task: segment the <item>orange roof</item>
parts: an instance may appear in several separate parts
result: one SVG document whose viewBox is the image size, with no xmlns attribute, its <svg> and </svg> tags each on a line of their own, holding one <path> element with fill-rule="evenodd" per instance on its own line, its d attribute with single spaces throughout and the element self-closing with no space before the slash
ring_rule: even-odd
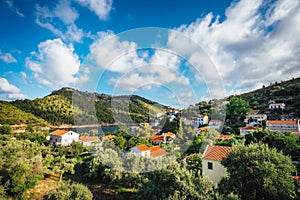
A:
<svg viewBox="0 0 300 200">
<path fill-rule="evenodd" d="M 163 140 L 163 136 L 161 135 L 152 135 L 150 138 L 150 140 Z"/>
<path fill-rule="evenodd" d="M 208 145 L 202 157 L 203 158 L 214 160 L 220 161 L 221 160 L 227 157 L 227 156 L 232 150 L 232 148 L 227 146 Z"/>
<path fill-rule="evenodd" d="M 207 117 L 207 115 L 200 115 L 200 119 L 201 118 Z"/>
<path fill-rule="evenodd" d="M 113 135 L 109 134 L 110 135 L 105 135 L 104 138 L 107 139 L 113 139 L 117 136 Z"/>
<path fill-rule="evenodd" d="M 223 134 L 219 135 L 218 139 L 221 140 L 228 140 L 232 138 L 230 135 L 221 135 Z"/>
<path fill-rule="evenodd" d="M 144 144 L 142 144 L 135 147 L 137 148 L 141 151 L 146 151 L 151 149 L 146 145 Z"/>
<path fill-rule="evenodd" d="M 298 121 L 296 120 L 267 120 L 267 124 L 298 124 Z"/>
<path fill-rule="evenodd" d="M 199 127 L 201 128 L 196 128 L 193 130 L 198 131 L 206 131 L 207 129 L 207 127 Z"/>
<path fill-rule="evenodd" d="M 152 146 L 154 147 L 150 147 L 150 156 L 154 158 L 164 156 L 168 154 L 164 149 L 159 146 Z"/>
<path fill-rule="evenodd" d="M 84 142 L 99 141 L 99 137 L 95 136 L 80 136 L 79 139 L 80 140 Z"/>
<path fill-rule="evenodd" d="M 292 178 L 298 181 L 300 180 L 300 176 L 292 176 Z"/>
<path fill-rule="evenodd" d="M 52 131 L 51 135 L 60 136 L 61 136 L 69 132 L 69 130 L 57 130 L 53 132 Z"/>
<path fill-rule="evenodd" d="M 246 126 L 239 129 L 244 130 L 257 130 L 257 128 L 255 127 L 250 126 Z"/>
<path fill-rule="evenodd" d="M 165 136 L 171 137 L 175 136 L 175 134 L 171 132 L 168 132 L 163 134 L 167 135 Z"/>
</svg>

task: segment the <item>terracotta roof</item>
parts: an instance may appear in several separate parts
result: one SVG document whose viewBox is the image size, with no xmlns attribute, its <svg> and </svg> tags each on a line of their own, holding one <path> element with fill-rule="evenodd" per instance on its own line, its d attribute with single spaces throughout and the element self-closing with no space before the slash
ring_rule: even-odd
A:
<svg viewBox="0 0 300 200">
<path fill-rule="evenodd" d="M 164 133 L 167 137 L 171 137 L 175 136 L 175 134 L 171 132 L 166 132 L 168 133 Z"/>
<path fill-rule="evenodd" d="M 221 160 L 227 157 L 227 156 L 232 150 L 232 148 L 227 146 L 208 145 L 202 157 L 203 158 L 214 160 L 220 161 Z"/>
<path fill-rule="evenodd" d="M 57 136 L 61 136 L 71 131 L 67 130 L 57 130 L 55 131 L 49 134 L 51 134 Z"/>
<path fill-rule="evenodd" d="M 232 138 L 230 135 L 221 135 L 223 134 L 219 135 L 218 139 L 221 140 L 228 140 Z"/>
<path fill-rule="evenodd" d="M 80 140 L 84 142 L 99 141 L 99 137 L 95 136 L 80 136 L 79 139 Z"/>
<path fill-rule="evenodd" d="M 257 130 L 257 128 L 252 126 L 246 126 L 239 129 L 243 130 Z"/>
<path fill-rule="evenodd" d="M 298 124 L 297 120 L 267 120 L 267 122 L 265 123 L 270 124 Z"/>
<path fill-rule="evenodd" d="M 164 156 L 168 154 L 164 149 L 159 146 L 152 146 L 154 147 L 150 147 L 150 156 L 154 158 Z"/>
<path fill-rule="evenodd" d="M 299 181 L 300 180 L 300 176 L 293 176 L 291 177 L 297 181 Z"/>
<path fill-rule="evenodd" d="M 207 117 L 207 115 L 200 115 L 200 119 L 201 118 Z"/>
<path fill-rule="evenodd" d="M 202 127 L 198 128 L 195 128 L 194 131 L 206 131 L 207 129 L 207 127 Z"/>
<path fill-rule="evenodd" d="M 150 140 L 163 140 L 163 136 L 161 135 L 152 135 L 150 138 Z"/>
<path fill-rule="evenodd" d="M 146 151 L 151 149 L 146 145 L 144 144 L 142 144 L 135 147 L 137 148 L 141 151 Z"/>
</svg>

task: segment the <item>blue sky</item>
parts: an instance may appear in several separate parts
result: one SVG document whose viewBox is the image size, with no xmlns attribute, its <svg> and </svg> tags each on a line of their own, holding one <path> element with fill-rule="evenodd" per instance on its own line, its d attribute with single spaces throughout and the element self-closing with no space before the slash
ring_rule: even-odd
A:
<svg viewBox="0 0 300 200">
<path fill-rule="evenodd" d="M 272 82 L 291 79 L 300 76 L 300 27 L 300 0 L 264 0 L 216 1 L 192 0 L 183 1 L 169 0 L 160 1 L 120 0 L 68 0 L 40 1 L 25 0 L 21 1 L 0 0 L 0 99 L 7 100 L 42 97 L 61 87 L 68 86 L 84 90 L 115 95 L 126 94 L 137 94 L 158 102 L 180 108 L 205 100 L 237 94 L 259 88 Z"/>
</svg>

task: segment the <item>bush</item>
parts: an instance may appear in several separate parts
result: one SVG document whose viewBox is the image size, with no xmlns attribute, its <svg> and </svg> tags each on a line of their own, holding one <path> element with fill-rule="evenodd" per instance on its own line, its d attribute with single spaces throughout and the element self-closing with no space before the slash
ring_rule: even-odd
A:
<svg viewBox="0 0 300 200">
<path fill-rule="evenodd" d="M 92 200 L 93 196 L 91 192 L 87 187 L 83 185 L 78 183 L 73 183 L 75 184 L 63 184 L 60 188 L 49 191 L 44 197 L 45 200 L 88 200 Z"/>
</svg>

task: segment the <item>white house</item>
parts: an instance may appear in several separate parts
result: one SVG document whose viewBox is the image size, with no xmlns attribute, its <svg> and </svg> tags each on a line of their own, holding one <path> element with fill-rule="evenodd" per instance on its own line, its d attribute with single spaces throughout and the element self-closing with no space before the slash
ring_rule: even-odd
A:
<svg viewBox="0 0 300 200">
<path fill-rule="evenodd" d="M 197 117 L 197 118 L 194 123 L 195 127 L 199 127 L 199 125 L 204 125 L 208 124 L 208 116 L 206 115 L 200 115 L 200 117 Z"/>
<path fill-rule="evenodd" d="M 162 143 L 166 143 L 168 144 L 173 143 L 173 142 L 176 137 L 176 135 L 175 134 L 171 132 L 166 132 L 168 133 L 164 133 L 161 135 L 153 135 L 149 138 L 152 144 L 156 144 L 160 145 Z"/>
<path fill-rule="evenodd" d="M 240 135 L 242 135 L 243 136 L 248 134 L 252 132 L 257 130 L 257 128 L 252 126 L 247 126 L 240 128 Z"/>
<path fill-rule="evenodd" d="M 232 148 L 227 146 L 208 145 L 205 150 L 202 156 L 202 165 L 203 175 L 207 176 L 214 184 L 218 184 L 222 177 L 226 175 L 226 168 L 221 165 L 221 160 L 227 157 L 228 155 L 232 150 Z"/>
<path fill-rule="evenodd" d="M 262 121 L 266 121 L 267 119 L 267 115 L 265 114 L 247 114 L 245 120 L 244 118 L 244 123 L 249 124 L 252 122 L 256 122 L 260 124 L 262 124 Z"/>
<path fill-rule="evenodd" d="M 210 120 L 208 126 L 211 128 L 213 128 L 217 130 L 221 130 L 221 129 L 223 122 L 220 120 Z"/>
<path fill-rule="evenodd" d="M 66 146 L 64 145 L 69 145 L 74 141 L 79 141 L 79 134 L 75 132 L 67 130 L 57 130 L 51 133 L 50 134 L 50 140 L 49 142 L 56 145 L 61 145 Z"/>
<path fill-rule="evenodd" d="M 297 120 L 268 120 L 266 123 L 266 128 L 267 128 L 273 131 L 278 131 L 283 133 L 284 132 L 300 132 L 300 128 L 299 121 Z"/>
<path fill-rule="evenodd" d="M 83 145 L 84 146 L 94 146 L 100 143 L 100 140 L 98 136 L 81 136 L 80 135 L 79 140 Z"/>
<path fill-rule="evenodd" d="M 143 156 L 147 157 L 158 158 L 166 156 L 168 154 L 164 149 L 159 146 L 148 147 L 147 145 L 143 144 L 136 146 L 131 149 L 131 153 L 134 153 Z"/>
<path fill-rule="evenodd" d="M 269 109 L 285 109 L 285 104 L 283 103 L 272 103 L 269 105 Z"/>
</svg>

